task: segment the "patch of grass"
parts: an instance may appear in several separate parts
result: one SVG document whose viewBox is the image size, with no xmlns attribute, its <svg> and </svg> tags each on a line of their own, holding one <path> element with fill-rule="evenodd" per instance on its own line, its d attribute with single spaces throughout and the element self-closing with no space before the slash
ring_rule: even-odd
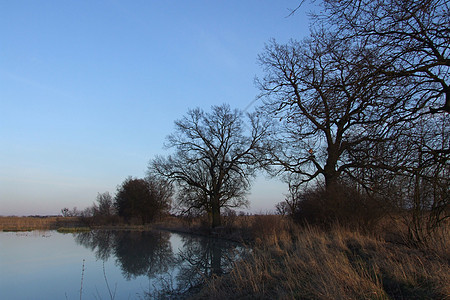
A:
<svg viewBox="0 0 450 300">
<path fill-rule="evenodd" d="M 22 228 L 12 229 L 6 228 L 1 231 L 6 232 L 27 232 L 35 230 L 34 228 Z"/>
<path fill-rule="evenodd" d="M 58 232 L 63 233 L 72 233 L 83 232 L 87 232 L 91 231 L 91 228 L 87 227 L 61 227 L 57 229 Z"/>
</svg>

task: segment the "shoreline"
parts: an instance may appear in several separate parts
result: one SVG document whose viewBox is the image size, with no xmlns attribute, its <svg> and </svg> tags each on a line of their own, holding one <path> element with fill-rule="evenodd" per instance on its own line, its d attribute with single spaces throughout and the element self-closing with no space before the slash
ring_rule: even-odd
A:
<svg viewBox="0 0 450 300">
<path fill-rule="evenodd" d="M 239 230 L 233 229 L 223 227 L 219 227 L 215 229 L 206 228 L 196 225 L 191 226 L 182 224 L 182 220 L 172 219 L 141 225 L 120 224 L 114 225 L 87 225 L 83 220 L 78 217 L 64 217 L 60 216 L 42 217 L 37 216 L 23 217 L 0 217 L 0 232 L 24 232 L 54 230 L 63 233 L 87 232 L 91 230 L 144 231 L 159 230 L 173 233 L 195 235 L 210 238 L 216 238 L 226 240 L 237 243 L 244 244 L 250 242 L 250 239 L 243 239 L 239 232 L 233 232 Z"/>
</svg>

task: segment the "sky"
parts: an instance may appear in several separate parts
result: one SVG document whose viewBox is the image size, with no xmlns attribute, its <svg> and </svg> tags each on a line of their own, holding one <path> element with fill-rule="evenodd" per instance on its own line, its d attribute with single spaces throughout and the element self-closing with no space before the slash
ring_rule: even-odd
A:
<svg viewBox="0 0 450 300">
<path fill-rule="evenodd" d="M 290 10 L 296 8 L 300 1 L 283 0 L 273 1 L 149 1 L 21 1 L 0 0 L 0 215 L 58 215 L 63 207 L 83 209 L 94 202 L 98 193 L 109 191 L 112 195 L 127 176 L 144 178 L 149 161 L 156 155 L 166 155 L 171 151 L 163 148 L 165 137 L 174 131 L 174 120 L 180 119 L 189 109 L 199 107 L 208 111 L 212 105 L 227 103 L 233 108 L 252 110 L 259 102 L 254 102 L 258 92 L 253 79 L 264 74 L 257 62 L 257 56 L 264 51 L 265 44 L 272 38 L 282 43 L 292 39 L 302 39 L 309 33 L 307 13 L 313 6 L 303 5 L 295 15 L 288 17 Z M 288 187 L 278 181 L 261 175 L 255 181 L 249 196 L 251 213 L 273 211 L 275 204 L 283 200 Z"/>
</svg>

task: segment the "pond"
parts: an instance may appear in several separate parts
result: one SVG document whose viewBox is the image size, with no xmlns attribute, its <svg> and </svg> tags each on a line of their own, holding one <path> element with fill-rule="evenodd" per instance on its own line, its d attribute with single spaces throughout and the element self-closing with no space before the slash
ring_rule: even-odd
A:
<svg viewBox="0 0 450 300">
<path fill-rule="evenodd" d="M 53 231 L 12 232 L 0 232 L 0 299 L 145 299 L 166 298 L 181 298 L 200 285 L 204 279 L 215 274 L 219 275 L 230 270 L 233 261 L 242 254 L 243 249 L 233 243 L 221 240 L 190 235 L 184 235 L 160 231 L 123 231 L 95 230 L 91 232 L 64 234 Z"/>
</svg>

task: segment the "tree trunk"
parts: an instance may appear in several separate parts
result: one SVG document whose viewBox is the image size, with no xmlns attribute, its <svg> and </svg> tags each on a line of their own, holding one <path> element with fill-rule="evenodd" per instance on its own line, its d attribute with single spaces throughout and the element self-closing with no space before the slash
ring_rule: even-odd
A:
<svg viewBox="0 0 450 300">
<path fill-rule="evenodd" d="M 213 245 L 212 243 L 210 250 L 211 258 L 211 266 L 212 274 L 210 275 L 221 275 L 223 271 L 222 270 L 221 260 L 222 258 L 222 249 L 220 245 L 214 244 L 217 242 L 213 241 Z"/>
<path fill-rule="evenodd" d="M 338 178 L 337 173 L 338 172 L 324 172 L 325 182 L 325 186 L 326 190 L 330 190 L 332 188 L 336 186 Z"/>
<path fill-rule="evenodd" d="M 211 204 L 212 222 L 212 228 L 214 228 L 220 226 L 221 224 L 220 212 L 219 199 L 217 196 L 215 196 L 211 198 Z"/>
<path fill-rule="evenodd" d="M 337 147 L 333 144 L 328 146 L 328 157 L 325 165 L 323 170 L 323 174 L 325 178 L 325 187 L 328 192 L 332 188 L 336 186 L 339 176 L 338 172 L 336 171 L 336 167 L 338 159 L 339 156 Z"/>
</svg>

